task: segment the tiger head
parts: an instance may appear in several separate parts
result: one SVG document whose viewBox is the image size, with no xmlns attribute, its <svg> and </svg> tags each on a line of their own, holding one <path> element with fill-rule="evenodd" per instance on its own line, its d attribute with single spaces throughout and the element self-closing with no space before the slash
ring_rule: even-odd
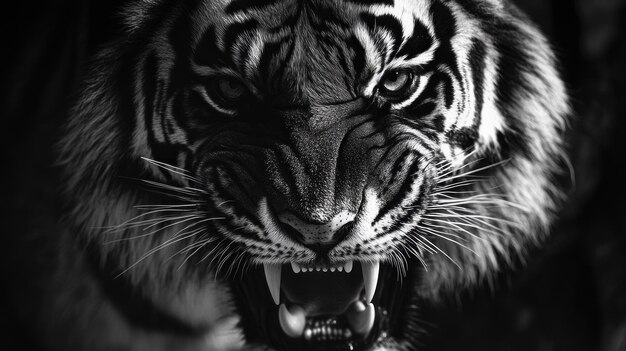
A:
<svg viewBox="0 0 626 351">
<path fill-rule="evenodd" d="M 185 1 L 145 0 L 127 7 L 125 34 L 100 52 L 67 128 L 62 154 L 74 220 L 82 241 L 95 248 L 99 258 L 137 292 L 165 311 L 198 328 L 208 308 L 203 299 L 211 293 L 231 291 L 247 342 L 282 349 L 405 349 L 414 343 L 420 304 L 484 280 L 541 238 L 553 216 L 559 195 L 553 176 L 559 170 L 568 103 L 547 41 L 512 4 L 495 0 L 247 0 Z"/>
</svg>

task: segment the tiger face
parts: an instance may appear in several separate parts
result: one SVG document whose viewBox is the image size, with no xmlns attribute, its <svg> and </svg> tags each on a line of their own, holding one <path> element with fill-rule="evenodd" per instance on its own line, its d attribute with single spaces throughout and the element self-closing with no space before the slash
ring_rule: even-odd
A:
<svg viewBox="0 0 626 351">
<path fill-rule="evenodd" d="M 76 218 L 88 243 L 97 243 L 101 256 L 146 297 L 183 320 L 195 313 L 167 305 L 181 290 L 199 292 L 210 281 L 221 280 L 232 290 L 247 342 L 282 349 L 404 349 L 414 347 L 419 304 L 486 278 L 546 231 L 559 194 L 551 179 L 559 164 L 567 100 L 546 41 L 511 4 L 498 0 L 448 1 L 439 0 L 225 1 L 141 1 L 127 8 L 128 36 L 104 48 L 68 129 L 63 155 Z"/>
</svg>

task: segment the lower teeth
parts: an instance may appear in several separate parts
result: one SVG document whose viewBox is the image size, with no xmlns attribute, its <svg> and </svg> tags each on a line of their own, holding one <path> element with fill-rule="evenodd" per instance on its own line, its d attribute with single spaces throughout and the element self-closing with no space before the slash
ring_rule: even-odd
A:
<svg viewBox="0 0 626 351">
<path fill-rule="evenodd" d="M 299 306 L 294 304 L 288 309 L 285 304 L 281 304 L 279 308 L 279 321 L 284 333 L 293 338 L 304 337 L 305 340 L 313 340 L 317 341 L 332 340 L 346 340 L 351 338 L 355 334 L 361 336 L 367 336 L 373 327 L 375 316 L 375 310 L 374 305 L 370 303 L 366 304 L 361 301 L 355 301 L 348 309 L 346 314 L 348 325 L 344 327 L 338 321 L 335 317 L 319 320 L 315 320 L 312 318 L 306 318 L 304 310 Z"/>
<path fill-rule="evenodd" d="M 314 327 L 310 328 L 305 328 L 304 332 L 304 336 L 305 340 L 313 340 L 317 341 L 332 340 L 346 340 L 351 338 L 352 334 L 351 330 L 347 328 L 335 327 Z"/>
</svg>

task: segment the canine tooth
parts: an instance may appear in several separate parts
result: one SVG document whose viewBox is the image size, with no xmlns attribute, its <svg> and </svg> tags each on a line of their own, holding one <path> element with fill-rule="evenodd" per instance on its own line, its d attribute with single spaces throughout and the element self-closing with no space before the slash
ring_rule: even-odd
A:
<svg viewBox="0 0 626 351">
<path fill-rule="evenodd" d="M 365 293 L 365 299 L 366 303 L 370 303 L 375 293 L 377 284 L 380 266 L 379 260 L 374 262 L 361 262 L 364 283 Z"/>
<path fill-rule="evenodd" d="M 344 264 L 344 268 L 346 273 L 350 273 L 352 271 L 353 265 L 353 261 L 348 261 Z"/>
<path fill-rule="evenodd" d="M 306 328 L 304 331 L 304 337 L 306 340 L 310 340 L 312 336 L 312 330 L 310 328 Z"/>
<path fill-rule="evenodd" d="M 353 303 L 347 314 L 348 325 L 349 324 L 353 332 L 360 335 L 366 335 L 369 333 L 373 326 L 375 318 L 375 307 L 371 302 L 366 305 L 361 301 L 356 301 L 358 302 Z"/>
<path fill-rule="evenodd" d="M 339 266 L 338 268 L 337 266 L 337 270 L 340 272 L 343 272 L 344 267 L 343 266 Z"/>
<path fill-rule="evenodd" d="M 283 331 L 289 336 L 293 338 L 297 338 L 303 335 L 306 319 L 304 309 L 297 305 L 293 305 L 289 310 L 285 304 L 281 304 L 279 308 L 279 322 Z"/>
<path fill-rule="evenodd" d="M 295 262 L 291 262 L 291 266 L 294 273 L 300 273 L 301 269 Z"/>
<path fill-rule="evenodd" d="M 280 289 L 282 266 L 279 264 L 274 264 L 264 263 L 264 270 L 267 284 L 271 295 L 276 305 L 279 305 L 280 301 Z"/>
</svg>

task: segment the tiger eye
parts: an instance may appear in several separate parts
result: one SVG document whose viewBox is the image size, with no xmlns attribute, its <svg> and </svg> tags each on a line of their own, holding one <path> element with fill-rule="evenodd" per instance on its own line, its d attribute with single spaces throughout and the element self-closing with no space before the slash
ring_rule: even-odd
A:
<svg viewBox="0 0 626 351">
<path fill-rule="evenodd" d="M 235 101 L 243 97 L 246 93 L 246 88 L 243 83 L 231 78 L 220 78 L 217 83 L 217 89 L 219 93 L 223 99 L 230 102 Z"/>
<path fill-rule="evenodd" d="M 389 72 L 385 74 L 381 80 L 380 85 L 380 92 L 384 97 L 395 98 L 399 98 L 406 94 L 413 86 L 414 78 L 415 78 L 413 72 L 408 69 L 396 69 Z"/>
</svg>

